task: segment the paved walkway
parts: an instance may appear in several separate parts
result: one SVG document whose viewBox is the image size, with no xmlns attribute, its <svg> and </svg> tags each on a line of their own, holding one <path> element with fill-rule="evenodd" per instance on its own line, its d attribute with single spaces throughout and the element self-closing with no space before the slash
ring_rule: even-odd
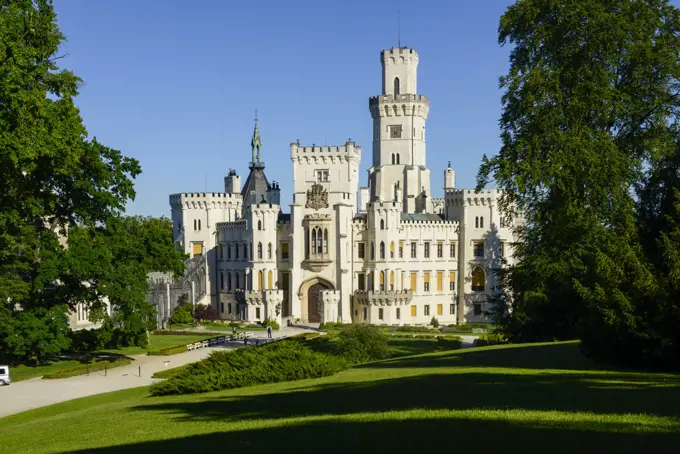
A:
<svg viewBox="0 0 680 454">
<path fill-rule="evenodd" d="M 157 380 L 151 378 L 154 373 L 169 368 L 177 367 L 204 359 L 213 351 L 223 349 L 233 349 L 243 346 L 243 341 L 209 347 L 170 356 L 154 356 L 140 355 L 132 356 L 135 360 L 131 365 L 110 369 L 105 377 L 104 371 L 91 372 L 89 376 L 83 375 L 63 379 L 47 380 L 36 378 L 13 383 L 9 386 L 0 387 L 0 418 L 9 415 L 61 402 L 102 393 L 149 385 Z M 306 330 L 285 327 L 274 333 L 274 337 L 279 337 L 297 334 Z M 249 344 L 256 338 L 267 338 L 266 331 L 253 331 L 253 337 L 249 340 Z"/>
<path fill-rule="evenodd" d="M 90 374 L 55 380 L 44 380 L 37 378 L 16 382 L 8 386 L 0 387 L 0 418 L 25 411 L 82 397 L 131 388 L 150 385 L 157 380 L 152 378 L 154 373 L 169 368 L 177 367 L 204 359 L 213 351 L 221 349 L 233 349 L 242 346 L 243 342 L 234 342 L 228 344 L 204 348 L 170 356 L 152 356 L 142 355 L 132 356 L 135 360 L 131 365 L 110 369 L 105 377 L 104 371 L 94 372 Z M 287 336 L 309 331 L 302 327 L 285 327 L 274 333 L 274 337 Z M 463 335 L 463 348 L 472 347 L 478 336 Z M 266 338 L 266 331 L 253 331 L 253 338 Z"/>
</svg>

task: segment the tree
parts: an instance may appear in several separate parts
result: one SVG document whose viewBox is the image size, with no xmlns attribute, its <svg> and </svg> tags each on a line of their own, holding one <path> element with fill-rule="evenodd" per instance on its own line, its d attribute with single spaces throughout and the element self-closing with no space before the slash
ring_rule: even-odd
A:
<svg viewBox="0 0 680 454">
<path fill-rule="evenodd" d="M 5 341 L 11 355 L 17 358 L 29 359 L 40 363 L 46 355 L 55 355 L 67 349 L 72 343 L 69 335 L 68 320 L 65 307 L 55 306 L 49 309 L 41 308 L 30 311 L 20 311 L 13 318 L 13 332 Z"/>
<path fill-rule="evenodd" d="M 55 232 L 65 235 L 69 227 L 76 225 L 93 226 L 121 213 L 127 201 L 135 196 L 132 181 L 141 171 L 138 161 L 87 137 L 87 132 L 74 102 L 81 80 L 71 72 L 57 67 L 58 50 L 63 38 L 57 26 L 52 2 L 48 0 L 18 0 L 0 3 L 0 182 L 0 300 L 21 303 L 29 311 L 34 301 L 46 302 L 40 296 L 45 284 L 59 281 L 62 270 L 59 265 L 64 249 Z"/>
<path fill-rule="evenodd" d="M 599 357 L 608 356 L 594 350 L 595 343 L 609 342 L 609 353 L 640 332 L 644 317 L 637 309 L 640 301 L 652 301 L 659 285 L 648 265 L 638 229 L 635 189 L 643 178 L 643 169 L 660 149 L 668 148 L 675 140 L 669 132 L 678 104 L 679 11 L 664 0 L 519 0 L 500 17 L 499 42 L 515 44 L 510 57 L 510 72 L 499 81 L 504 89 L 500 152 L 492 158 L 484 157 L 478 176 L 478 190 L 493 180 L 504 192 L 500 205 L 507 215 L 525 219 L 515 229 L 520 241 L 515 253 L 519 263 L 507 272 L 507 298 L 511 311 L 503 320 L 505 332 L 512 340 L 544 340 L 581 338 L 586 352 Z"/>
<path fill-rule="evenodd" d="M 176 324 L 188 324 L 193 323 L 194 319 L 193 314 L 193 309 L 191 304 L 185 296 L 180 303 L 174 311 L 171 317 L 171 323 Z"/>
</svg>

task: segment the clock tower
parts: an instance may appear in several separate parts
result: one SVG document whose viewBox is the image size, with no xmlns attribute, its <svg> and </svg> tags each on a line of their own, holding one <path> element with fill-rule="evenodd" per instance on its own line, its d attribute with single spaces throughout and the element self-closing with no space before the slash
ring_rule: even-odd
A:
<svg viewBox="0 0 680 454">
<path fill-rule="evenodd" d="M 395 201 L 402 203 L 404 212 L 415 213 L 427 211 L 427 200 L 430 196 L 430 176 L 426 164 L 425 126 L 429 111 L 429 101 L 425 96 L 417 94 L 417 81 L 418 53 L 413 49 L 402 47 L 381 51 L 382 75 L 382 94 L 370 98 L 369 106 L 373 121 L 373 155 L 372 166 L 369 171 L 370 200 Z"/>
</svg>

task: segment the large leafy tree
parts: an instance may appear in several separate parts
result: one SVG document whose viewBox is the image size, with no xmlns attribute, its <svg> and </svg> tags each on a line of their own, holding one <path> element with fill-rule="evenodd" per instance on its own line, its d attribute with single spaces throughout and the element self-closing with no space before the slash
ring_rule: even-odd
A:
<svg viewBox="0 0 680 454">
<path fill-rule="evenodd" d="M 45 0 L 0 0 L 0 182 L 0 300 L 30 306 L 47 282 L 59 280 L 61 270 L 58 264 L 64 249 L 54 232 L 65 235 L 68 227 L 75 224 L 94 226 L 122 212 L 127 201 L 134 197 L 132 179 L 142 171 L 137 161 L 99 143 L 96 139 L 90 140 L 74 102 L 81 80 L 71 72 L 57 67 L 59 45 L 64 39 L 58 29 L 51 1 Z"/>
<path fill-rule="evenodd" d="M 511 214 L 515 206 L 524 220 L 516 229 L 521 242 L 517 250 L 518 263 L 506 275 L 512 311 L 500 320 L 507 334 L 516 340 L 546 340 L 582 337 L 585 350 L 596 356 L 610 356 L 624 343 L 635 344 L 645 322 L 638 303 L 656 298 L 659 283 L 648 265 L 638 231 L 635 189 L 644 177 L 643 170 L 660 150 L 671 147 L 676 137 L 670 133 L 678 104 L 678 62 L 680 21 L 677 9 L 664 0 L 519 0 L 502 15 L 499 30 L 499 42 L 512 44 L 510 72 L 500 80 L 504 90 L 501 123 L 502 148 L 496 156 L 484 159 L 477 179 L 480 188 L 493 179 L 505 192 L 500 206 Z"/>
</svg>

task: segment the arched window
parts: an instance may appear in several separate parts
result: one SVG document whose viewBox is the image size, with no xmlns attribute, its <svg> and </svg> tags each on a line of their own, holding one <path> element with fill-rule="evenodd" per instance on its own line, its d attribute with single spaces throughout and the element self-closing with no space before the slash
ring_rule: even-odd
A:
<svg viewBox="0 0 680 454">
<path fill-rule="evenodd" d="M 260 291 L 264 290 L 264 278 L 263 271 L 261 270 L 259 271 L 258 272 L 258 290 Z"/>
<path fill-rule="evenodd" d="M 398 77 L 397 76 L 394 80 L 394 95 L 399 95 L 400 93 L 400 81 Z"/>
<path fill-rule="evenodd" d="M 195 218 L 194 223 L 194 230 L 197 230 L 197 221 Z"/>
<path fill-rule="evenodd" d="M 323 251 L 324 255 L 328 253 L 328 230 L 326 229 L 324 229 Z"/>
<path fill-rule="evenodd" d="M 394 258 L 394 252 L 395 246 L 394 242 L 391 242 L 390 245 L 390 258 Z"/>
<path fill-rule="evenodd" d="M 390 274 L 390 290 L 393 291 L 394 289 L 394 271 L 391 271 Z"/>
<path fill-rule="evenodd" d="M 380 273 L 380 290 L 385 290 L 385 273 L 386 272 L 382 271 Z"/>
<path fill-rule="evenodd" d="M 231 272 L 228 272 L 227 275 L 227 290 L 230 291 L 232 289 L 231 284 Z"/>
<path fill-rule="evenodd" d="M 268 245 L 268 259 L 271 259 L 272 257 L 272 246 L 271 241 Z"/>
<path fill-rule="evenodd" d="M 313 254 L 316 254 L 317 246 L 316 247 L 317 241 L 317 230 L 318 229 L 314 228 L 312 230 L 312 247 L 311 249 Z"/>
<path fill-rule="evenodd" d="M 381 219 L 380 222 L 380 229 L 383 230 L 385 229 L 385 224 L 384 219 Z"/>
<path fill-rule="evenodd" d="M 262 244 L 263 243 L 259 242 L 257 248 L 258 259 L 262 259 L 263 250 L 262 249 Z"/>
<path fill-rule="evenodd" d="M 395 154 L 393 153 L 392 152 L 391 159 L 391 164 L 393 164 L 393 166 L 396 162 Z"/>
<path fill-rule="evenodd" d="M 479 228 L 479 217 L 475 217 L 475 228 Z"/>
<path fill-rule="evenodd" d="M 472 291 L 477 292 L 485 292 L 485 274 L 484 270 L 480 267 L 475 267 L 472 272 Z"/>
<path fill-rule="evenodd" d="M 236 279 L 235 280 L 235 288 L 238 289 L 240 288 L 240 274 L 237 272 L 235 275 Z"/>
<path fill-rule="evenodd" d="M 257 228 L 258 230 L 262 230 L 262 224 L 261 220 L 258 220 Z"/>
<path fill-rule="evenodd" d="M 375 249 L 374 244 L 375 243 L 371 242 L 371 246 L 370 247 L 371 251 L 370 252 L 371 256 L 371 260 L 374 260 L 375 258 Z"/>
<path fill-rule="evenodd" d="M 398 152 L 396 155 L 396 164 L 400 164 L 400 155 Z"/>
<path fill-rule="evenodd" d="M 198 223 L 198 229 L 200 232 L 201 228 L 201 221 L 199 218 Z"/>
<path fill-rule="evenodd" d="M 270 269 L 268 272 L 268 289 L 272 289 L 273 287 L 273 273 Z"/>
<path fill-rule="evenodd" d="M 380 258 L 383 259 L 385 258 L 385 243 L 382 241 L 381 240 L 380 247 Z"/>
<path fill-rule="evenodd" d="M 485 218 L 481 217 L 480 218 L 480 228 L 484 228 L 484 221 L 483 219 Z"/>
</svg>

